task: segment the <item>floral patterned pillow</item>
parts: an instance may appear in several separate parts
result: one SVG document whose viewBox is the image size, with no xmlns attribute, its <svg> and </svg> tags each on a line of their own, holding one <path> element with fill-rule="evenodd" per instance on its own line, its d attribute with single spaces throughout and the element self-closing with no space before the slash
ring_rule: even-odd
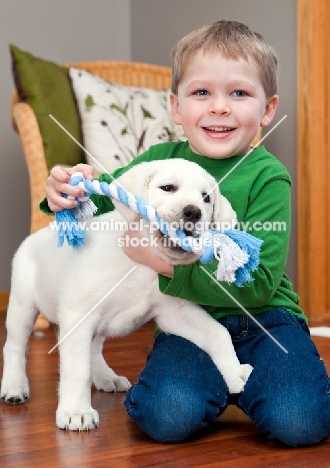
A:
<svg viewBox="0 0 330 468">
<path fill-rule="evenodd" d="M 83 70 L 75 68 L 70 68 L 69 72 L 81 119 L 84 146 L 89 153 L 86 157 L 87 162 L 93 166 L 97 172 L 113 172 L 116 168 L 124 166 L 135 157 L 146 150 L 152 145 L 165 141 L 177 141 L 186 139 L 181 126 L 174 124 L 171 116 L 169 98 L 170 90 L 156 90 L 145 88 L 127 87 L 108 82 L 95 75 Z"/>
</svg>

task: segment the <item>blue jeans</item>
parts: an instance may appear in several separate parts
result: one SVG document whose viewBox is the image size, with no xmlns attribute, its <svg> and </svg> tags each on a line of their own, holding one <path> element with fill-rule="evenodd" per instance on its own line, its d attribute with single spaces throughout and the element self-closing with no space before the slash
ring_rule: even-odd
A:
<svg viewBox="0 0 330 468">
<path fill-rule="evenodd" d="M 219 321 L 231 334 L 236 352 L 241 363 L 250 363 L 254 368 L 246 384 L 243 392 L 237 396 L 235 404 L 255 423 L 257 427 L 271 439 L 276 439 L 290 446 L 300 446 L 314 444 L 327 437 L 330 432 L 330 384 L 326 369 L 311 338 L 305 321 L 296 318 L 284 308 L 277 308 L 256 316 L 257 320 L 288 350 L 288 355 L 275 343 L 247 316 L 229 316 Z M 207 354 L 192 343 L 178 336 L 162 333 L 156 340 L 137 383 L 131 387 L 126 397 L 125 406 L 128 413 L 141 429 L 157 441 L 174 443 L 185 441 L 216 420 L 225 410 L 229 403 L 228 389 L 221 375 Z"/>
</svg>

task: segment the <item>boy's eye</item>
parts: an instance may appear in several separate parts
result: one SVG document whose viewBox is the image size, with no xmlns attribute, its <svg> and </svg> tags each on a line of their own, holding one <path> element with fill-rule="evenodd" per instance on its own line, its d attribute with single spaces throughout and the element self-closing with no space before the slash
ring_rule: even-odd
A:
<svg viewBox="0 0 330 468">
<path fill-rule="evenodd" d="M 205 192 L 202 193 L 203 201 L 206 203 L 210 203 L 210 196 Z"/>
<path fill-rule="evenodd" d="M 248 95 L 247 92 L 246 92 L 242 90 L 237 90 L 232 93 L 232 94 L 237 97 L 244 97 Z"/>
<path fill-rule="evenodd" d="M 198 96 L 204 96 L 209 95 L 209 92 L 205 89 L 201 89 L 194 92 L 194 94 Z"/>
<path fill-rule="evenodd" d="M 175 192 L 177 189 L 177 187 L 171 184 L 168 184 L 160 186 L 160 189 L 166 192 Z"/>
</svg>

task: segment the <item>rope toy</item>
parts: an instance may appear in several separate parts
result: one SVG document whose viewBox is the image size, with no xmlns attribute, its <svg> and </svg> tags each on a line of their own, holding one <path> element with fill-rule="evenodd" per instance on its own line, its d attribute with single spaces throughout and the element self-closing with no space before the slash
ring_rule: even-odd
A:
<svg viewBox="0 0 330 468">
<path fill-rule="evenodd" d="M 86 219 L 93 216 L 97 209 L 95 205 L 89 198 L 90 194 L 104 195 L 119 201 L 140 215 L 143 219 L 157 224 L 160 231 L 187 252 L 193 252 L 198 255 L 201 263 L 206 264 L 218 259 L 218 266 L 216 274 L 218 280 L 233 283 L 240 287 L 246 282 L 254 281 L 249 271 L 255 271 L 259 264 L 259 258 L 260 248 L 263 241 L 247 233 L 234 229 L 218 231 L 209 229 L 201 233 L 198 239 L 188 236 L 181 230 L 172 230 L 159 216 L 154 208 L 132 194 L 128 192 L 115 181 L 110 184 L 96 180 L 85 179 L 81 172 L 72 175 L 69 185 L 78 186 L 84 189 L 84 196 L 78 199 L 78 206 L 73 209 L 65 209 L 55 214 L 58 233 L 58 247 L 63 246 L 65 237 L 69 245 L 78 250 L 84 243 L 86 233 L 79 224 L 79 220 Z"/>
</svg>

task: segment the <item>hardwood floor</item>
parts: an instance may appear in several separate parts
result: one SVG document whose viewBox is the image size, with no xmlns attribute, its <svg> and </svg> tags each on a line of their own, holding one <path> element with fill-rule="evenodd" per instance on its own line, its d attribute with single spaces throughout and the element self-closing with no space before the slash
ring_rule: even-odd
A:
<svg viewBox="0 0 330 468">
<path fill-rule="evenodd" d="M 330 467 L 330 439 L 316 446 L 297 449 L 292 449 L 268 440 L 256 430 L 254 423 L 248 420 L 242 412 L 231 405 L 220 420 L 215 426 L 196 439 L 183 444 L 159 444 L 150 439 L 131 422 L 123 408 L 124 394 L 105 394 L 93 390 L 92 395 L 93 406 L 99 411 L 101 423 L 99 428 L 89 432 L 68 432 L 57 429 L 54 420 L 57 403 L 56 389 L 58 377 L 58 354 L 56 350 L 49 355 L 48 351 L 57 343 L 53 328 L 41 333 L 35 334 L 31 337 L 28 361 L 28 373 L 30 380 L 31 397 L 25 405 L 13 406 L 0 403 L 0 466 L 6 468 L 17 467 L 32 468 L 64 467 L 95 468 L 112 467 L 117 468 L 178 467 L 182 468 L 191 467 L 261 468 L 268 467 L 314 467 Z M 137 379 L 138 372 L 142 368 L 148 351 L 151 345 L 153 325 L 149 324 L 128 337 L 106 341 L 105 356 L 117 373 L 125 375 L 133 382 Z M 322 338 L 315 338 L 316 343 L 329 369 L 330 367 L 330 339 Z M 0 313 L 0 348 L 4 345 L 5 338 L 4 313 Z"/>
</svg>

